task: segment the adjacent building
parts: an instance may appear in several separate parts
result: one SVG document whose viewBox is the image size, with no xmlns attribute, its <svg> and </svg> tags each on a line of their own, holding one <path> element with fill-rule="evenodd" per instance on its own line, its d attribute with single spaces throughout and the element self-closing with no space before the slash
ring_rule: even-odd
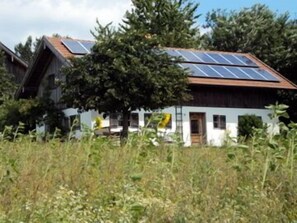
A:
<svg viewBox="0 0 297 223">
<path fill-rule="evenodd" d="M 22 81 L 24 77 L 28 67 L 27 63 L 25 62 L 12 51 L 2 43 L 0 41 L 0 52 L 1 50 L 4 54 L 4 61 L 5 67 L 8 72 L 9 73 L 13 75 L 13 78 L 16 84 L 21 84 Z"/>
</svg>

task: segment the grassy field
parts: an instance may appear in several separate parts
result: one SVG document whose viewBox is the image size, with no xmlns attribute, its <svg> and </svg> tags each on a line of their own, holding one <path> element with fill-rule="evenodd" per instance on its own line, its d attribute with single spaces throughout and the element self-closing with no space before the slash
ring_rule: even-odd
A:
<svg viewBox="0 0 297 223">
<path fill-rule="evenodd" d="M 287 136 L 281 141 L 266 140 L 260 133 L 247 145 L 228 146 L 221 148 L 203 148 L 199 147 L 183 148 L 176 144 L 153 146 L 144 137 L 134 137 L 122 148 L 110 140 L 102 138 L 90 138 L 79 141 L 73 141 L 61 142 L 57 139 L 52 139 L 47 142 L 34 142 L 29 136 L 19 137 L 13 142 L 2 139 L 0 143 L 0 222 L 297 222 L 297 199 L 296 154 L 295 141 Z"/>
</svg>

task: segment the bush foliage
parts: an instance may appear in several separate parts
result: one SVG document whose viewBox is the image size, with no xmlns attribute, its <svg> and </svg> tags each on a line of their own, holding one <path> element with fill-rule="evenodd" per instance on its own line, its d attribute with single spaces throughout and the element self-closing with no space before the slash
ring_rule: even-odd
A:
<svg viewBox="0 0 297 223">
<path fill-rule="evenodd" d="M 238 121 L 238 135 L 239 137 L 243 137 L 247 139 L 251 137 L 253 132 L 253 129 L 256 128 L 263 128 L 263 123 L 261 117 L 260 117 L 253 114 L 251 115 L 247 115 L 239 116 Z"/>
</svg>

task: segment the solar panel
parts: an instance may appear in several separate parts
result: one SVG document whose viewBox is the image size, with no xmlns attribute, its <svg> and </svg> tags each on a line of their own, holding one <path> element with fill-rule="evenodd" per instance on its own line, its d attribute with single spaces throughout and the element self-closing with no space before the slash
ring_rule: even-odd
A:
<svg viewBox="0 0 297 223">
<path fill-rule="evenodd" d="M 269 72 L 261 68 L 259 68 L 257 64 L 250 59 L 244 55 L 238 54 L 210 52 L 203 52 L 191 50 L 179 49 L 165 49 L 165 52 L 172 56 L 181 58 L 184 62 L 178 64 L 183 68 L 187 68 L 189 71 L 191 76 L 209 78 L 231 79 L 244 80 L 270 81 L 275 82 L 280 81 Z M 62 42 L 67 48 L 70 52 L 74 54 L 83 55 L 91 52 L 91 50 L 95 43 L 88 41 L 80 41 L 69 39 L 63 39 Z"/>
<path fill-rule="evenodd" d="M 216 78 L 227 79 L 248 80 L 267 81 L 278 82 L 278 79 L 271 74 L 265 70 L 259 68 L 245 67 L 235 67 L 216 65 L 205 65 L 201 64 L 185 63 L 181 63 L 180 66 L 184 68 L 188 68 L 191 76 L 197 77 Z"/>
<path fill-rule="evenodd" d="M 92 48 L 95 44 L 94 42 L 80 41 L 81 45 L 82 44 L 90 53 Z"/>
<path fill-rule="evenodd" d="M 194 54 L 198 57 L 205 63 L 219 63 L 216 61 L 210 56 L 206 53 L 196 52 L 193 51 Z"/>
<path fill-rule="evenodd" d="M 276 78 L 268 72 L 266 70 L 260 69 L 256 69 L 254 68 L 250 69 L 244 68 L 240 68 L 245 72 L 255 79 L 260 79 L 268 81 L 278 81 L 278 79 Z"/>
<path fill-rule="evenodd" d="M 183 50 L 179 50 L 178 52 L 184 57 L 187 59 L 184 61 L 188 61 L 190 62 L 194 61 L 203 62 L 200 58 L 191 51 Z"/>
<path fill-rule="evenodd" d="M 62 39 L 61 41 L 67 48 L 71 53 L 76 54 L 86 54 L 88 53 L 87 49 L 84 48 L 78 41 L 70 39 Z"/>
<path fill-rule="evenodd" d="M 257 67 L 259 66 L 247 57 L 243 55 L 236 54 L 232 54 L 233 56 L 242 62 L 247 66 L 252 66 Z"/>
<path fill-rule="evenodd" d="M 180 57 L 181 55 L 176 52 L 178 51 L 171 49 L 166 49 L 165 52 L 169 54 L 171 56 L 176 57 Z"/>
<path fill-rule="evenodd" d="M 246 56 L 240 54 L 236 54 L 213 52 L 202 52 L 193 50 L 175 49 L 165 49 L 166 52 L 172 56 L 181 57 L 186 62 L 198 63 L 205 64 L 214 64 L 227 65 L 234 66 L 253 67 L 257 67 L 259 66 Z"/>
<path fill-rule="evenodd" d="M 229 78 L 233 79 L 231 78 L 235 79 L 233 78 L 237 79 L 240 78 L 235 74 L 237 73 L 233 73 L 228 70 L 223 66 L 213 66 L 215 70 L 221 74 L 224 78 Z"/>
<path fill-rule="evenodd" d="M 187 68 L 191 74 L 193 76 L 208 77 L 209 77 L 209 73 L 208 75 L 207 71 L 201 70 L 196 64 L 186 63 L 182 63 L 184 64 L 180 64 L 182 68 Z"/>
<path fill-rule="evenodd" d="M 251 77 L 239 69 L 237 68 L 239 67 L 224 67 L 239 78 L 237 79 L 252 79 Z"/>
<path fill-rule="evenodd" d="M 206 53 L 207 55 L 214 59 L 217 63 L 224 64 L 231 64 L 233 63 L 229 61 L 220 54 L 218 53 Z"/>
<path fill-rule="evenodd" d="M 241 66 L 245 66 L 245 63 L 240 60 L 238 60 L 240 59 L 235 57 L 231 54 L 220 54 L 222 57 L 229 61 L 230 61 L 231 64 Z"/>
<path fill-rule="evenodd" d="M 246 68 L 238 68 L 240 69 L 245 73 L 249 75 L 252 79 L 257 80 L 267 80 L 267 79 L 258 73 L 253 70 L 254 69 Z"/>
<path fill-rule="evenodd" d="M 256 71 L 260 73 L 265 77 L 266 77 L 266 79 L 270 81 L 274 81 L 279 82 L 279 80 L 271 74 L 265 70 L 261 69 L 255 69 Z"/>
</svg>

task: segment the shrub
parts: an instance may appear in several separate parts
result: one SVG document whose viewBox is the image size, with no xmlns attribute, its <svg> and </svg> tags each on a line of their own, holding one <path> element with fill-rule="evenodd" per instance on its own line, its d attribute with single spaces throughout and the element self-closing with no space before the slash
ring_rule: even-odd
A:
<svg viewBox="0 0 297 223">
<path fill-rule="evenodd" d="M 42 116 L 43 112 L 44 112 L 40 105 L 38 101 L 34 99 L 22 99 L 17 101 L 17 100 L 10 99 L 3 102 L 0 107 L 0 131 L 4 130 L 5 126 L 10 126 L 14 129 L 18 127 L 20 122 L 25 124 L 25 132 L 26 132 L 35 128 L 35 124 L 38 117 Z"/>
<path fill-rule="evenodd" d="M 22 133 L 27 133 L 32 130 L 36 129 L 36 124 L 41 122 L 47 125 L 50 133 L 52 133 L 58 128 L 64 133 L 62 122 L 64 115 L 62 111 L 55 107 L 54 103 L 50 100 L 28 99 L 19 99 L 21 100 L 8 99 L 3 102 L 0 106 L 0 132 L 3 132 L 6 127 L 10 127 L 13 132 L 19 127 L 20 123 L 23 123 L 23 127 Z"/>
<path fill-rule="evenodd" d="M 253 114 L 249 115 L 250 114 L 245 114 L 247 115 L 239 116 L 238 125 L 238 135 L 239 137 L 243 137 L 247 139 L 251 137 L 254 128 L 263 128 L 263 123 L 261 117 L 257 116 Z"/>
</svg>

